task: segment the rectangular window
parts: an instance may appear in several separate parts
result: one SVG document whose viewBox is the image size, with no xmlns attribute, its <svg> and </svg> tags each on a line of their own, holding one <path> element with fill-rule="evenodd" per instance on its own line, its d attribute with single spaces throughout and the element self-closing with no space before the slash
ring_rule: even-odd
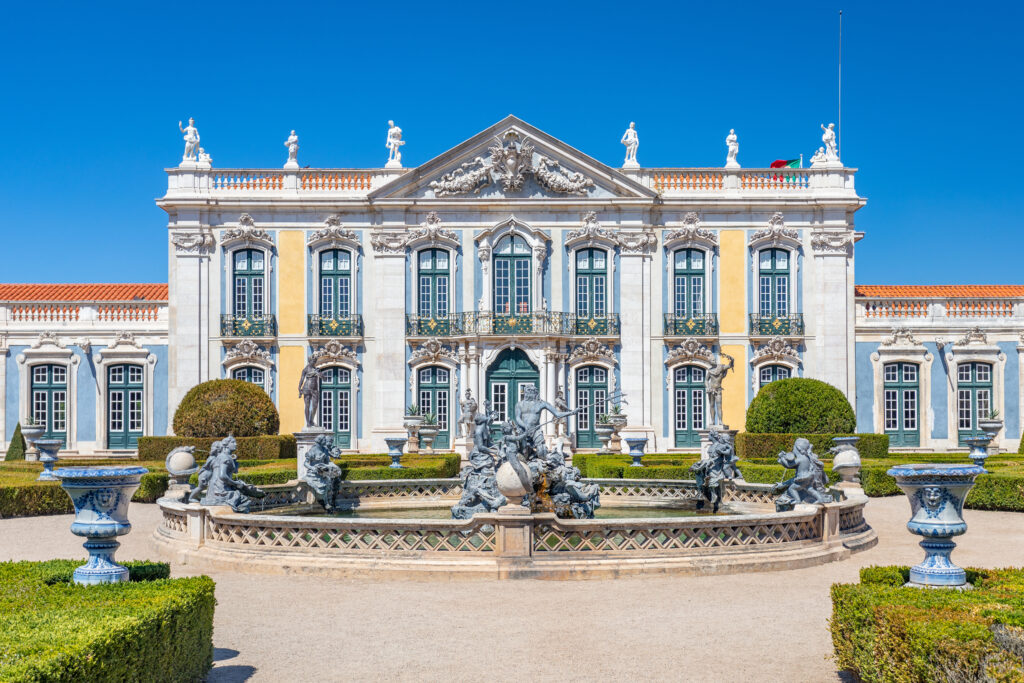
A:
<svg viewBox="0 0 1024 683">
<path fill-rule="evenodd" d="M 779 318 L 788 316 L 788 276 L 777 276 L 775 281 L 776 287 L 776 299 L 775 303 L 776 309 L 776 314 Z"/>
<path fill-rule="evenodd" d="M 692 416 L 692 429 L 699 430 L 704 428 L 704 389 L 691 390 Z"/>
<path fill-rule="evenodd" d="M 333 315 L 333 292 L 334 294 L 333 278 L 329 277 L 324 277 L 321 281 L 321 295 L 320 316 L 330 319 Z"/>
<path fill-rule="evenodd" d="M 590 392 L 584 389 L 577 389 L 577 399 L 576 404 L 579 411 L 577 414 L 577 431 L 589 431 L 591 414 L 589 408 L 589 400 Z"/>
<path fill-rule="evenodd" d="M 132 432 L 141 432 L 143 423 L 143 405 L 142 392 L 138 390 L 133 390 L 128 392 L 129 408 L 128 430 Z"/>
<path fill-rule="evenodd" d="M 599 415 L 607 413 L 607 394 L 605 390 L 598 389 L 594 391 L 594 409 L 595 415 Z"/>
<path fill-rule="evenodd" d="M 437 316 L 442 317 L 447 316 L 448 296 L 448 276 L 438 276 L 436 280 L 436 300 Z"/>
<path fill-rule="evenodd" d="M 957 399 L 958 429 L 963 430 L 970 430 L 973 426 L 971 404 L 971 390 L 959 389 Z"/>
<path fill-rule="evenodd" d="M 674 379 L 676 383 L 685 383 L 687 380 L 687 367 L 681 367 L 676 369 Z"/>
<path fill-rule="evenodd" d="M 123 366 L 114 366 L 110 370 L 109 380 L 111 384 L 120 384 L 124 383 L 124 371 Z"/>
<path fill-rule="evenodd" d="M 605 276 L 601 275 L 596 275 L 593 279 L 594 292 L 593 293 L 594 299 L 593 316 L 599 318 L 606 316 L 606 310 L 605 303 L 606 299 L 605 290 Z"/>
<path fill-rule="evenodd" d="M 588 277 L 584 276 L 577 276 L 577 315 L 586 317 L 589 313 L 589 296 Z"/>
<path fill-rule="evenodd" d="M 991 369 L 989 365 L 983 364 L 976 364 L 976 377 L 978 382 L 991 382 Z"/>
<path fill-rule="evenodd" d="M 515 261 L 516 301 L 516 314 L 528 313 L 530 311 L 529 298 L 529 261 L 521 259 Z"/>
<path fill-rule="evenodd" d="M 32 382 L 38 384 L 47 384 L 47 366 L 37 366 L 33 368 Z"/>
<path fill-rule="evenodd" d="M 322 428 L 333 431 L 334 423 L 334 392 L 328 390 L 321 392 L 320 414 L 321 426 Z"/>
<path fill-rule="evenodd" d="M 322 370 L 322 384 L 329 384 L 333 383 L 334 373 L 334 369 L 330 368 L 325 368 L 327 369 Z"/>
<path fill-rule="evenodd" d="M 886 364 L 884 367 L 884 382 L 898 382 L 898 365 L 893 363 L 894 364 Z"/>
<path fill-rule="evenodd" d="M 693 317 L 698 317 L 703 313 L 704 309 L 703 286 L 703 277 L 699 276 L 695 276 L 691 278 L 691 308 Z"/>
<path fill-rule="evenodd" d="M 115 391 L 110 393 L 109 410 L 109 429 L 111 433 L 115 433 L 123 431 L 124 427 L 124 391 Z"/>
<path fill-rule="evenodd" d="M 991 411 L 991 392 L 987 389 L 977 389 L 977 419 L 986 419 Z"/>
<path fill-rule="evenodd" d="M 349 384 L 351 380 L 350 377 L 350 370 L 343 368 L 336 368 L 337 376 L 337 384 Z"/>
<path fill-rule="evenodd" d="M 47 414 L 47 393 L 44 391 L 33 391 L 32 414 L 33 419 L 37 424 L 44 425 L 48 425 Z"/>
<path fill-rule="evenodd" d="M 435 368 L 435 379 L 436 383 L 441 384 L 449 384 L 449 373 L 447 369 L 439 368 Z"/>
<path fill-rule="evenodd" d="M 334 253 L 332 250 L 328 250 L 321 253 L 321 270 L 334 270 Z"/>
<path fill-rule="evenodd" d="M 67 369 L 63 366 L 56 365 L 52 367 L 52 383 L 55 385 L 65 385 L 67 377 Z"/>
<path fill-rule="evenodd" d="M 431 383 L 432 369 L 430 368 L 425 368 L 419 371 L 419 383 L 423 384 L 427 384 Z"/>
<path fill-rule="evenodd" d="M 675 429 L 678 431 L 685 431 L 687 424 L 687 391 L 684 389 L 676 389 L 675 394 Z"/>
<path fill-rule="evenodd" d="M 593 370 L 593 379 L 595 383 L 602 383 L 606 382 L 607 378 L 607 371 L 603 368 L 595 367 Z"/>
<path fill-rule="evenodd" d="M 704 383 L 704 369 L 697 367 L 692 367 L 691 370 L 691 381 L 694 383 Z"/>
<path fill-rule="evenodd" d="M 494 383 L 491 388 L 491 394 L 492 407 L 497 415 L 496 421 L 500 422 L 508 420 L 507 411 L 507 384 L 503 383 Z"/>
<path fill-rule="evenodd" d="M 769 383 L 773 382 L 773 373 L 772 368 L 768 367 L 763 367 L 760 371 L 760 382 L 762 386 Z"/>
<path fill-rule="evenodd" d="M 143 374 L 142 367 L 133 365 L 129 367 L 129 383 L 134 384 L 141 384 L 143 380 L 142 378 Z"/>
<path fill-rule="evenodd" d="M 436 407 L 435 414 L 437 418 L 437 423 L 440 430 L 447 431 L 449 422 L 448 416 L 449 412 L 448 400 L 449 396 L 448 391 L 441 390 L 436 392 Z"/>
<path fill-rule="evenodd" d="M 350 432 L 350 392 L 346 390 L 337 391 L 338 405 L 337 432 Z"/>
<path fill-rule="evenodd" d="M 347 276 L 337 277 L 338 299 L 338 314 L 339 318 L 347 318 L 350 314 L 350 278 Z"/>
<path fill-rule="evenodd" d="M 431 288 L 432 282 L 430 276 L 421 276 L 419 279 L 419 315 L 422 317 L 431 317 Z"/>
<path fill-rule="evenodd" d="M 246 301 L 247 287 L 246 278 L 242 277 L 235 277 L 234 315 L 237 317 L 244 317 L 246 314 Z"/>
<path fill-rule="evenodd" d="M 67 395 L 65 391 L 53 391 L 52 398 L 53 403 L 52 408 L 53 411 L 52 416 L 52 430 L 55 432 L 66 432 L 66 413 L 67 409 L 66 402 Z"/>
<path fill-rule="evenodd" d="M 894 431 L 898 430 L 898 393 L 896 390 L 888 389 L 884 391 L 884 429 L 887 431 Z"/>
<path fill-rule="evenodd" d="M 674 315 L 678 318 L 684 318 L 687 314 L 686 287 L 687 277 L 679 275 L 675 277 L 674 284 Z"/>
<path fill-rule="evenodd" d="M 419 406 L 422 414 L 433 413 L 432 404 L 432 393 L 428 390 L 421 390 L 419 393 Z"/>
<path fill-rule="evenodd" d="M 904 430 L 913 431 L 917 429 L 917 390 L 905 390 L 903 397 L 904 403 L 903 408 Z"/>
<path fill-rule="evenodd" d="M 958 382 L 971 382 L 971 368 L 970 364 L 960 364 L 957 369 L 958 373 Z"/>
<path fill-rule="evenodd" d="M 772 313 L 772 279 L 768 276 L 761 276 L 759 287 L 759 311 L 761 317 L 770 317 Z"/>
<path fill-rule="evenodd" d="M 903 382 L 917 382 L 917 366 L 915 365 L 907 364 L 903 366 Z"/>
<path fill-rule="evenodd" d="M 495 263 L 495 313 L 502 315 L 507 315 L 511 313 L 510 302 L 510 263 L 505 259 L 498 259 Z"/>
<path fill-rule="evenodd" d="M 263 297 L 264 289 L 264 282 L 262 277 L 255 277 L 251 279 L 252 287 L 252 316 L 256 319 L 262 318 L 264 314 L 264 301 Z"/>
<path fill-rule="evenodd" d="M 590 368 L 582 368 L 578 370 L 578 380 L 580 384 L 585 384 L 590 382 Z"/>
<path fill-rule="evenodd" d="M 249 368 L 249 381 L 254 384 L 264 386 L 265 382 L 265 377 L 263 369 L 253 368 Z"/>
</svg>

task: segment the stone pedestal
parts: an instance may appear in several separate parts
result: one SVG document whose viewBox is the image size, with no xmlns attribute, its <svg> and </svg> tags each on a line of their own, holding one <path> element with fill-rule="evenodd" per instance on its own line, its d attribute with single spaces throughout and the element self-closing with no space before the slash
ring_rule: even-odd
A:
<svg viewBox="0 0 1024 683">
<path fill-rule="evenodd" d="M 318 427 L 307 427 L 300 431 L 294 433 L 297 445 L 297 479 L 301 481 L 305 481 L 305 455 L 315 442 L 316 438 L 322 435 L 330 435 L 332 431 Z"/>
</svg>

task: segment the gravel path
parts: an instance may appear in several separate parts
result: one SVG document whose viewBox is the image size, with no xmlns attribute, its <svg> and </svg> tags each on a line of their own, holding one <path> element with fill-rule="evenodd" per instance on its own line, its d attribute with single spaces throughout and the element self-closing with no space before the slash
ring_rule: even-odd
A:
<svg viewBox="0 0 1024 683">
<path fill-rule="evenodd" d="M 910 509 L 904 496 L 870 500 L 865 517 L 879 534 L 879 545 L 846 561 L 793 571 L 701 577 L 665 577 L 559 582 L 531 581 L 473 581 L 431 582 L 350 580 L 215 573 L 218 603 L 215 620 L 216 664 L 209 681 L 346 681 L 350 680 L 541 681 L 551 680 L 808 681 L 844 681 L 832 665 L 828 623 L 830 584 L 855 581 L 860 567 L 873 564 L 914 564 L 923 554 L 904 526 Z M 953 558 L 963 566 L 1024 566 L 1024 514 L 970 511 L 965 514 L 970 528 Z M 0 559 L 42 559 L 85 556 L 79 540 L 69 533 L 70 515 L 0 520 Z M 133 533 L 123 538 L 120 559 L 155 557 L 148 542 L 159 517 L 156 505 L 132 504 Z M 173 575 L 189 573 L 175 566 Z"/>
</svg>

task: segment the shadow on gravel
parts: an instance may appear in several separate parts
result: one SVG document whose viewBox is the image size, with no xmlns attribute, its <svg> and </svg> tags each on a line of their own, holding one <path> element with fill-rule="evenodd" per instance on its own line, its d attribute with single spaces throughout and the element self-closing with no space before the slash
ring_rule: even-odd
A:
<svg viewBox="0 0 1024 683">
<path fill-rule="evenodd" d="M 256 671 L 255 667 L 244 665 L 229 665 L 227 666 L 215 666 L 210 672 L 205 680 L 208 683 L 243 683 L 248 680 L 254 675 Z"/>
<path fill-rule="evenodd" d="M 215 647 L 213 653 L 213 661 L 216 662 L 234 658 L 239 655 L 239 651 L 232 649 Z"/>
</svg>

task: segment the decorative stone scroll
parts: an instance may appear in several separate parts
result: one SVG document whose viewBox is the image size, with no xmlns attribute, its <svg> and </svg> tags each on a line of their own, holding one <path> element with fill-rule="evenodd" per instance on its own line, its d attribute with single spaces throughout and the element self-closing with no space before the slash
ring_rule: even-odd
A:
<svg viewBox="0 0 1024 683">
<path fill-rule="evenodd" d="M 310 357 L 316 367 L 320 367 L 326 365 L 336 364 L 349 365 L 358 365 L 358 357 L 356 352 L 350 347 L 337 340 L 331 339 L 312 353 Z"/>
<path fill-rule="evenodd" d="M 695 244 L 710 247 L 717 246 L 719 242 L 717 233 L 701 227 L 701 221 L 699 215 L 695 212 L 688 212 L 684 218 L 682 226 L 676 229 L 666 231 L 663 235 L 663 247 L 672 248 Z"/>
<path fill-rule="evenodd" d="M 567 194 L 585 194 L 588 189 L 595 186 L 594 181 L 578 172 L 564 170 L 558 162 L 543 156 L 539 156 L 533 171 L 535 178 L 540 185 L 551 192 Z"/>
<path fill-rule="evenodd" d="M 800 362 L 799 354 L 788 341 L 780 338 L 773 338 L 768 342 L 758 347 L 753 354 L 752 363 L 755 366 L 764 362 L 786 362 L 795 366 L 799 366 Z"/>
<path fill-rule="evenodd" d="M 322 243 L 328 243 L 339 246 L 358 247 L 358 236 L 354 231 L 343 227 L 341 222 L 338 216 L 332 215 L 326 219 L 324 228 L 315 231 L 310 234 L 307 239 L 307 246 L 318 246 Z"/>
<path fill-rule="evenodd" d="M 455 232 L 442 226 L 442 222 L 437 212 L 430 212 L 421 226 L 411 229 L 408 234 L 407 247 L 416 244 L 427 243 L 431 245 L 444 244 L 454 247 L 459 247 L 459 238 Z"/>
<path fill-rule="evenodd" d="M 669 350 L 666 359 L 666 364 L 670 366 L 682 363 L 696 360 L 711 364 L 713 361 L 713 353 L 707 346 L 694 339 L 688 339 Z"/>
<path fill-rule="evenodd" d="M 893 327 L 891 336 L 882 340 L 881 346 L 890 347 L 898 346 L 913 347 L 921 346 L 910 329 L 906 325 Z"/>
<path fill-rule="evenodd" d="M 390 255 L 404 255 L 409 239 L 408 233 L 404 232 L 378 230 L 371 233 L 371 244 L 375 252 L 379 254 Z"/>
<path fill-rule="evenodd" d="M 270 353 L 261 347 L 254 341 L 246 339 L 239 342 L 225 353 L 225 362 L 234 361 L 251 361 L 263 363 L 270 363 Z"/>
<path fill-rule="evenodd" d="M 853 235 L 849 232 L 813 231 L 811 238 L 811 246 L 814 252 L 822 254 L 849 255 L 853 244 Z"/>
<path fill-rule="evenodd" d="M 988 342 L 986 333 L 978 326 L 975 326 L 965 333 L 965 335 L 955 342 L 954 346 L 986 345 Z"/>
<path fill-rule="evenodd" d="M 43 330 L 39 335 L 30 348 L 35 349 L 39 349 L 45 346 L 49 346 L 56 347 L 63 350 L 66 346 L 60 342 L 58 334 L 52 330 Z"/>
<path fill-rule="evenodd" d="M 598 243 L 604 243 L 608 245 L 613 245 L 617 244 L 614 231 L 603 228 L 597 218 L 596 212 L 592 211 L 583 216 L 583 226 L 566 233 L 565 245 L 570 248 L 581 244 L 592 245 Z"/>
<path fill-rule="evenodd" d="M 625 232 L 620 232 L 616 234 L 616 242 L 620 248 L 623 254 L 646 254 L 651 252 L 657 246 L 657 238 L 653 232 L 648 230 L 643 231 Z"/>
<path fill-rule="evenodd" d="M 608 346 L 602 343 L 593 336 L 582 343 L 576 346 L 568 356 L 568 362 L 570 366 L 582 363 L 587 363 L 601 361 L 606 362 L 613 366 L 615 365 L 615 359 L 614 354 Z"/>
<path fill-rule="evenodd" d="M 752 247 L 768 244 L 775 246 L 786 244 L 795 247 L 800 247 L 800 239 L 798 230 L 786 228 L 781 212 L 776 212 L 769 220 L 766 228 L 754 232 L 751 236 L 748 245 Z"/>
<path fill-rule="evenodd" d="M 226 229 L 221 235 L 221 246 L 227 246 L 234 243 L 241 242 L 247 245 L 260 245 L 269 248 L 273 248 L 273 241 L 270 234 L 266 230 L 256 227 L 254 220 L 249 214 L 242 213 L 238 221 L 238 227 Z"/>
<path fill-rule="evenodd" d="M 215 245 L 215 239 L 212 235 L 202 232 L 174 232 L 171 236 L 171 241 L 175 248 L 176 254 L 204 255 L 209 253 Z"/>
<path fill-rule="evenodd" d="M 418 365 L 424 363 L 437 363 L 443 360 L 447 361 L 453 364 L 457 364 L 459 360 L 457 353 L 450 347 L 441 343 L 435 339 L 430 339 L 417 347 L 412 353 L 409 362 L 410 365 Z"/>
</svg>

